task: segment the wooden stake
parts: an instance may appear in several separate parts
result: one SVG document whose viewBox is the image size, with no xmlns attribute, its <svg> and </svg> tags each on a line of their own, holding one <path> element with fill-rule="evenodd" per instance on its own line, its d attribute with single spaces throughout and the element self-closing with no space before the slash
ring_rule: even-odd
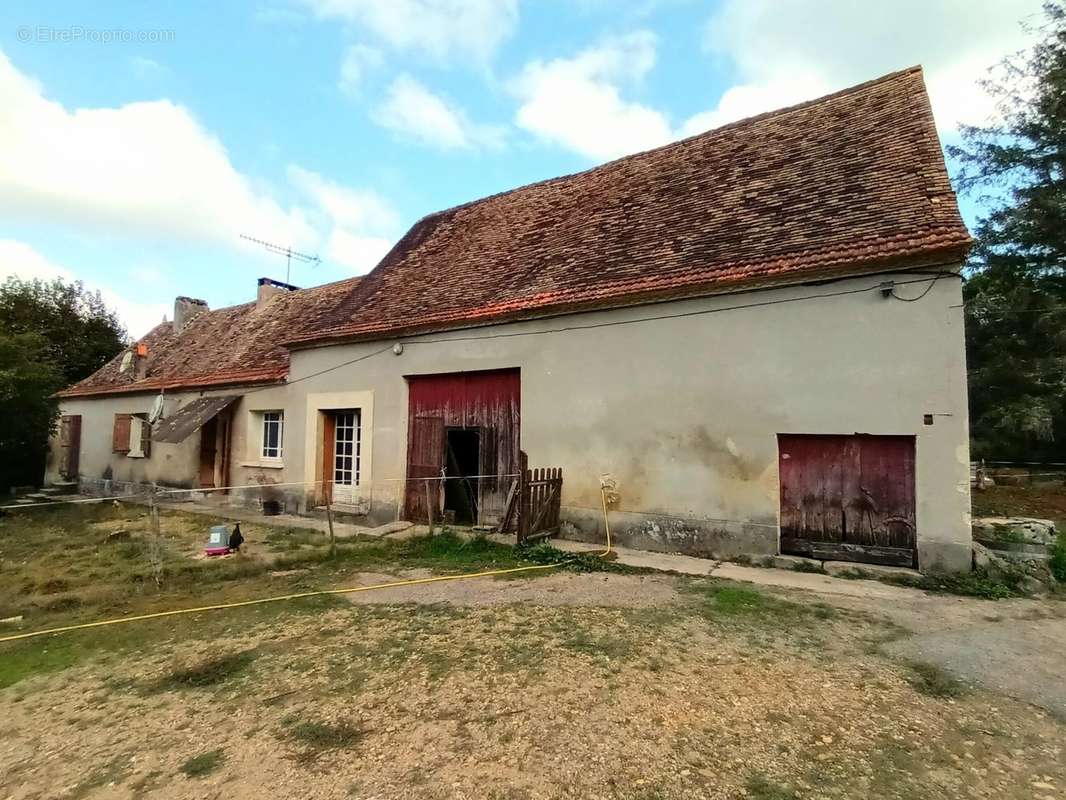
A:
<svg viewBox="0 0 1066 800">
<path fill-rule="evenodd" d="M 331 506 L 331 497 L 327 495 L 326 502 L 326 511 L 330 542 L 330 553 L 331 557 L 335 555 L 336 549 L 334 527 Z"/>
<path fill-rule="evenodd" d="M 429 479 L 424 481 L 425 487 L 426 499 L 427 515 L 429 530 L 429 535 L 433 536 L 433 518 L 431 500 L 430 483 Z"/>
</svg>

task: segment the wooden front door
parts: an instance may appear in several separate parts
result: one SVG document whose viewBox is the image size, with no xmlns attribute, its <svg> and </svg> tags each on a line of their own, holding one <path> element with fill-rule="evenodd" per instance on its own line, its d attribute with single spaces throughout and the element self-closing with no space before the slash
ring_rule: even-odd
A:
<svg viewBox="0 0 1066 800">
<path fill-rule="evenodd" d="M 81 415 L 66 415 L 61 418 L 60 435 L 60 445 L 59 474 L 67 480 L 77 480 L 79 472 L 81 424 L 82 420 Z"/>
<path fill-rule="evenodd" d="M 418 416 L 411 420 L 408 447 L 408 476 L 405 495 L 405 519 L 412 521 L 427 521 L 431 509 L 434 520 L 441 520 L 441 481 L 437 480 L 441 475 L 444 466 L 445 446 L 445 428 L 443 416 Z"/>
<path fill-rule="evenodd" d="M 215 474 L 218 430 L 217 417 L 214 417 L 202 426 L 201 432 L 199 482 L 201 488 L 215 488 Z"/>
<path fill-rule="evenodd" d="M 778 436 L 779 452 L 781 552 L 818 558 L 916 567 L 915 458 L 915 441 L 913 436 L 831 435 L 783 435 Z"/>
</svg>

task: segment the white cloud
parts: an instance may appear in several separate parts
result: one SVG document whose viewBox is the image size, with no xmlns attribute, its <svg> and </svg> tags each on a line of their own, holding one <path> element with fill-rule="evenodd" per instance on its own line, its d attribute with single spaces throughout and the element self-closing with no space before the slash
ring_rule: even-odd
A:
<svg viewBox="0 0 1066 800">
<path fill-rule="evenodd" d="M 381 66 L 383 59 L 381 52 L 375 48 L 361 44 L 355 44 L 348 47 L 342 62 L 338 87 L 346 94 L 353 95 L 357 93 L 368 70 Z"/>
<path fill-rule="evenodd" d="M 655 64 L 656 40 L 646 31 L 605 41 L 570 58 L 529 62 L 510 86 L 521 102 L 516 117 L 516 124 L 543 139 L 598 161 L 646 149 L 747 117 L 799 103 L 921 62 L 941 135 L 950 135 L 962 123 L 982 123 L 993 113 L 993 104 L 977 83 L 992 65 L 1031 41 L 1019 22 L 1039 19 L 1041 0 L 1017 0 L 1013 4 L 995 0 L 907 0 L 881 5 L 840 0 L 726 0 L 707 24 L 705 48 L 739 77 L 711 107 L 675 125 L 660 109 L 624 98 L 626 88 L 649 72 Z"/>
<path fill-rule="evenodd" d="M 342 228 L 335 228 L 327 239 L 324 252 L 325 259 L 350 268 L 357 274 L 363 274 L 371 270 L 391 248 L 394 240 L 382 237 L 362 236 Z"/>
<path fill-rule="evenodd" d="M 471 122 L 463 111 L 429 90 L 409 75 L 398 76 L 389 87 L 385 101 L 371 116 L 380 125 L 424 144 L 442 149 L 467 149 L 477 147 L 500 147 L 503 143 L 503 132 L 500 128 Z"/>
<path fill-rule="evenodd" d="M 356 270 L 368 269 L 396 234 L 398 214 L 375 192 L 344 187 L 295 165 L 288 170 L 288 180 L 308 201 L 285 208 L 233 166 L 223 146 L 184 108 L 165 100 L 129 104 L 116 108 L 68 109 L 46 98 L 36 83 L 18 71 L 0 51 L 0 216 L 40 223 L 108 231 L 123 237 L 138 235 L 151 240 L 171 238 L 184 243 L 217 244 L 258 253 L 258 249 L 238 237 L 244 233 L 292 244 L 296 249 L 324 248 L 326 257 Z M 136 333 L 148 318 L 157 323 L 156 307 L 132 304 L 113 292 L 110 296 Z M 21 249 L 18 260 L 22 271 L 59 269 Z M 146 316 L 139 308 L 152 308 Z"/>
<path fill-rule="evenodd" d="M 481 64 L 486 64 L 502 42 L 514 32 L 518 21 L 518 0 L 303 0 L 316 16 L 323 19 L 336 19 L 368 30 L 394 49 L 425 54 L 439 61 L 458 56 L 472 59 Z"/>
<path fill-rule="evenodd" d="M 796 103 L 915 64 L 922 63 L 939 129 L 944 133 L 956 129 L 961 122 L 983 122 L 994 109 L 977 82 L 1002 57 L 1023 47 L 1028 40 L 1018 23 L 1039 13 L 1041 0 L 939 0 L 899 0 L 893 3 L 856 3 L 851 0 L 727 0 L 708 23 L 706 43 L 708 50 L 732 63 L 739 75 L 739 83 L 726 92 L 715 108 L 686 122 L 685 132 L 692 133 L 733 120 Z"/>
<path fill-rule="evenodd" d="M 372 190 L 358 189 L 342 186 L 325 178 L 321 174 L 290 164 L 288 175 L 291 182 L 310 196 L 321 209 L 326 212 L 334 223 L 350 228 L 393 229 L 399 224 L 399 217 L 394 208 L 380 195 Z"/>
<path fill-rule="evenodd" d="M 52 262 L 27 243 L 9 239 L 0 239 L 0 280 L 13 276 L 25 279 L 35 279 L 50 280 L 58 278 L 68 282 L 78 279 L 72 270 Z M 170 305 L 155 303 L 144 303 L 133 301 L 109 288 L 85 281 L 88 289 L 99 291 L 106 304 L 116 312 L 132 337 L 136 338 L 144 335 L 160 322 L 170 309 Z"/>
<path fill-rule="evenodd" d="M 134 56 L 129 59 L 130 68 L 136 77 L 145 81 L 163 76 L 168 73 L 168 69 L 158 62 L 153 59 L 141 56 Z"/>
<path fill-rule="evenodd" d="M 621 85 L 637 81 L 650 71 L 655 63 L 656 38 L 648 32 L 638 32 L 627 36 L 608 40 L 571 58 L 561 58 L 546 62 L 538 60 L 528 63 L 510 86 L 522 103 L 516 114 L 516 124 L 543 139 L 564 146 L 590 158 L 602 160 L 658 146 L 671 140 L 673 136 L 669 122 L 664 114 L 645 105 L 624 100 L 621 93 Z"/>
<path fill-rule="evenodd" d="M 352 189 L 333 182 L 316 173 L 292 164 L 288 170 L 289 180 L 309 197 L 323 219 L 322 226 L 330 228 L 324 246 L 323 259 L 351 268 L 359 274 L 372 268 L 390 248 L 400 224 L 399 215 L 385 199 L 373 191 Z"/>
<path fill-rule="evenodd" d="M 219 242 L 234 246 L 240 233 L 266 231 L 294 244 L 311 242 L 317 237 L 300 209 L 287 209 L 254 186 L 252 180 L 234 168 L 223 145 L 185 108 L 168 100 L 132 103 L 118 107 L 69 109 L 45 97 L 40 86 L 21 72 L 0 51 L 0 213 L 8 218 L 109 229 L 152 237 Z"/>
</svg>

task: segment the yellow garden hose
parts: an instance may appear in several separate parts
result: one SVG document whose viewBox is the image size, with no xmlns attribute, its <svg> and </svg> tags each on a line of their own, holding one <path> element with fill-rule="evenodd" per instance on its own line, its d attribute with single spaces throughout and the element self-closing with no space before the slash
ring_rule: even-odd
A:
<svg viewBox="0 0 1066 800">
<path fill-rule="evenodd" d="M 312 591 L 265 598 L 166 611 L 65 626 L 0 637 L 0 643 L 31 638 L 46 635 L 158 618 L 262 604 L 320 596 L 348 594 L 383 589 L 415 585 L 508 574 L 526 571 L 550 569 L 561 566 L 562 562 L 548 565 L 536 565 L 467 574 L 440 576 L 391 582 L 358 587 Z"/>
<path fill-rule="evenodd" d="M 609 523 L 606 493 L 606 487 L 601 480 L 601 499 L 603 510 L 606 535 L 606 548 L 602 553 L 598 554 L 601 558 L 607 557 L 611 551 L 611 535 Z"/>
<path fill-rule="evenodd" d="M 145 620 L 256 605 L 321 596 L 349 594 L 383 589 L 518 573 L 528 571 L 552 569 L 563 566 L 565 561 L 551 564 L 527 566 L 462 574 L 403 580 L 365 586 L 311 591 L 257 599 L 171 610 L 58 627 L 0 637 L 0 643 L 33 638 L 42 636 Z M 601 485 L 601 494 L 606 532 L 606 549 L 597 556 L 604 558 L 611 553 L 611 535 L 609 525 L 605 487 Z"/>
</svg>

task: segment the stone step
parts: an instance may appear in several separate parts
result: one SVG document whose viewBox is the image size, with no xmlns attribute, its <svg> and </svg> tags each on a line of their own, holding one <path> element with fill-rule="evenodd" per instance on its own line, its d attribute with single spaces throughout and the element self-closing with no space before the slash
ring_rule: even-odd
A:
<svg viewBox="0 0 1066 800">
<path fill-rule="evenodd" d="M 855 562 L 827 561 L 822 564 L 825 572 L 831 576 L 857 577 L 868 578 L 878 578 L 887 577 L 899 579 L 909 579 L 915 581 L 921 581 L 923 577 L 919 571 L 910 568 Z"/>
<path fill-rule="evenodd" d="M 41 493 L 49 495 L 67 495 L 77 493 L 78 486 L 77 482 L 59 482 L 50 485 L 41 489 Z"/>
</svg>

